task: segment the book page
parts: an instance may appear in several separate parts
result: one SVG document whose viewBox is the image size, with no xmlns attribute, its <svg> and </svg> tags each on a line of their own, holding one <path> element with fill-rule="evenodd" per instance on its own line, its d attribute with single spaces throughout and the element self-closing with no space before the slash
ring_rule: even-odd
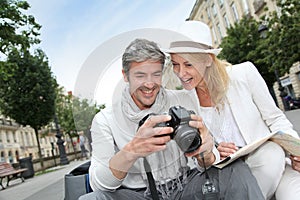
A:
<svg viewBox="0 0 300 200">
<path fill-rule="evenodd" d="M 289 153 L 295 156 L 300 156 L 300 139 L 298 138 L 296 138 L 288 134 L 280 133 L 279 134 L 275 134 L 274 136 L 270 138 L 270 140 L 280 145 L 285 150 Z"/>
<path fill-rule="evenodd" d="M 227 165 L 239 158 L 246 155 L 250 153 L 256 149 L 264 143 L 274 135 L 277 133 L 273 133 L 271 134 L 266 136 L 247 145 L 241 148 L 233 154 L 226 158 L 213 165 L 214 166 L 221 169 L 222 168 Z"/>
<path fill-rule="evenodd" d="M 300 139 L 292 136 L 288 134 L 281 132 L 277 132 L 279 133 L 271 133 L 271 134 L 251 143 L 239 149 L 238 151 L 226 158 L 213 165 L 214 166 L 221 169 L 235 160 L 252 152 L 268 140 L 270 140 L 276 143 L 289 153 L 296 156 L 300 156 Z"/>
</svg>

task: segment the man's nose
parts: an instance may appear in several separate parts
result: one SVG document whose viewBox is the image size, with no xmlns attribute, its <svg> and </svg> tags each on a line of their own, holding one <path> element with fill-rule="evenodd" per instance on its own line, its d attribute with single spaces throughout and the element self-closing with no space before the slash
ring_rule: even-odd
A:
<svg viewBox="0 0 300 200">
<path fill-rule="evenodd" d="M 147 87 L 150 88 L 154 87 L 155 83 L 152 81 L 147 81 L 143 84 Z"/>
</svg>

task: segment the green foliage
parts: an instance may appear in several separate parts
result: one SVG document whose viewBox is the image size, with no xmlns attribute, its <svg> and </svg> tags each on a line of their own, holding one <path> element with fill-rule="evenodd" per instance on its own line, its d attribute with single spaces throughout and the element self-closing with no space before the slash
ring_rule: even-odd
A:
<svg viewBox="0 0 300 200">
<path fill-rule="evenodd" d="M 49 68 L 47 59 L 43 51 L 39 50 L 36 50 L 34 55 L 30 55 L 29 51 L 21 52 L 15 49 L 9 53 L 7 61 L 0 61 L 0 81 L 1 85 L 0 92 L 0 109 L 3 114 L 12 118 L 21 124 L 30 126 L 37 129 L 47 124 L 53 118 L 54 112 L 55 91 L 56 83 Z"/>
<path fill-rule="evenodd" d="M 291 66 L 296 62 L 300 60 L 300 39 L 299 35 L 300 31 L 300 0 L 284 0 L 286 1 L 277 0 L 276 2 L 280 12 L 275 11 L 263 17 L 261 22 L 257 22 L 250 18 L 243 18 L 239 23 L 234 25 L 234 27 L 229 28 L 227 32 L 228 36 L 223 39 L 221 46 L 223 49 L 220 55 L 220 58 L 224 58 L 228 61 L 234 64 L 249 60 L 254 63 L 270 88 L 276 79 L 275 74 L 276 69 L 279 73 L 279 77 L 288 72 Z M 266 37 L 262 38 L 258 30 L 259 24 L 262 24 L 262 20 L 267 23 Z"/>
<path fill-rule="evenodd" d="M 95 114 L 105 108 L 105 105 L 103 104 L 99 106 L 86 99 L 82 99 L 82 100 L 76 97 L 74 97 L 73 100 L 73 114 L 74 120 L 76 127 L 77 131 L 86 131 L 90 126 L 92 122 L 92 120 Z"/>
<path fill-rule="evenodd" d="M 38 37 L 41 26 L 35 22 L 34 16 L 23 14 L 31 7 L 26 1 L 16 0 L 0 0 L 0 54 L 3 58 L 0 57 L 0 108 L 1 114 L 8 116 L 23 125 L 29 125 L 35 130 L 38 146 L 41 165 L 43 169 L 43 162 L 39 140 L 38 129 L 47 124 L 53 119 L 54 113 L 54 103 L 56 96 L 55 89 L 57 85 L 56 81 L 52 76 L 47 57 L 41 49 L 35 50 L 34 54 L 30 53 L 32 45 L 40 43 Z"/>
<path fill-rule="evenodd" d="M 282 75 L 288 71 L 292 64 L 300 60 L 300 39 L 299 35 L 300 31 L 300 0 L 284 0 L 286 1 L 277 0 L 276 2 L 278 7 L 280 8 L 280 13 L 274 12 L 270 14 L 270 17 L 264 19 L 268 25 L 269 31 L 265 40 L 264 46 L 269 50 L 264 52 L 265 54 L 264 62 L 265 62 L 272 67 L 273 71 L 276 67 L 279 71 L 280 75 Z"/>
<path fill-rule="evenodd" d="M 57 88 L 56 111 L 58 118 L 60 126 L 65 133 L 69 134 L 73 137 L 78 136 L 77 131 L 85 131 L 88 129 L 95 114 L 105 108 L 105 104 L 98 106 L 95 104 L 90 103 L 86 98 L 82 100 L 74 96 L 69 92 L 66 96 L 64 93 L 63 88 Z"/>
<path fill-rule="evenodd" d="M 227 30 L 227 36 L 222 40 L 222 44 L 220 45 L 223 49 L 219 56 L 222 59 L 224 59 L 233 64 L 237 64 L 242 62 L 249 61 L 253 62 L 265 80 L 270 88 L 275 80 L 274 73 L 265 62 L 262 61 L 261 58 L 263 56 L 262 52 L 258 49 L 261 41 L 260 37 L 260 33 L 258 31 L 258 26 L 259 26 L 258 22 L 253 19 L 248 17 L 244 17 L 239 23 L 235 23 L 235 25 Z"/>
<path fill-rule="evenodd" d="M 23 50 L 28 49 L 32 44 L 36 44 L 41 41 L 36 37 L 40 34 L 39 33 L 41 26 L 35 22 L 35 18 L 33 16 L 22 13 L 30 8 L 29 4 L 25 1 L 9 0 L 0 0 L 0 20 L 1 18 L 0 25 L 0 52 L 6 55 L 9 52 L 16 48 Z"/>
<path fill-rule="evenodd" d="M 56 89 L 57 94 L 56 103 L 55 101 L 56 113 L 60 126 L 63 130 L 66 133 L 74 136 L 78 134 L 76 134 L 76 129 L 72 113 L 72 96 L 71 94 L 65 95 L 62 87 Z"/>
</svg>

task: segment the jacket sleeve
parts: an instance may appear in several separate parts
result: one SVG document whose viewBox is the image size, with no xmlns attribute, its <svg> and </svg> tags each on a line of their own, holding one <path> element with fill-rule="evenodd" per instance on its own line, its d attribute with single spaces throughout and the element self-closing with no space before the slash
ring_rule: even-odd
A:
<svg viewBox="0 0 300 200">
<path fill-rule="evenodd" d="M 92 142 L 93 152 L 91 160 L 91 165 L 89 169 L 90 183 L 91 187 L 94 191 L 99 190 L 106 190 L 113 191 L 121 186 L 123 180 L 117 179 L 112 173 L 109 167 L 109 162 L 111 157 L 115 155 L 115 147 L 111 129 L 108 122 L 107 115 L 103 114 L 104 110 L 95 115 L 91 126 Z"/>
<path fill-rule="evenodd" d="M 299 137 L 297 133 L 293 128 L 293 126 L 282 111 L 277 107 L 272 97 L 264 80 L 256 68 L 251 62 L 247 62 L 245 66 L 246 75 L 247 79 L 248 86 L 252 95 L 253 102 L 255 103 L 260 112 L 262 118 L 272 132 L 282 131 L 291 135 L 298 138 Z"/>
</svg>

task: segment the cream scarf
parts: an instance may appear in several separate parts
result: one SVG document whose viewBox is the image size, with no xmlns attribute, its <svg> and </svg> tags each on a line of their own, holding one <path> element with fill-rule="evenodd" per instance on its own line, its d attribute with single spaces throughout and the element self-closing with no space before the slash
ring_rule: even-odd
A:
<svg viewBox="0 0 300 200">
<path fill-rule="evenodd" d="M 178 147 L 175 141 L 171 140 L 167 145 L 167 148 L 163 151 L 157 152 L 146 157 L 151 167 L 153 176 L 156 181 L 156 185 L 157 189 L 162 195 L 163 199 L 169 199 L 173 192 L 177 192 L 182 190 L 185 183 L 188 169 L 187 164 L 187 160 L 182 151 Z M 124 121 L 123 125 L 122 130 L 131 131 L 131 133 L 136 132 L 138 122 L 145 116 L 150 113 L 160 114 L 164 112 L 168 112 L 169 108 L 171 104 L 166 90 L 161 87 L 155 102 L 150 109 L 144 110 L 140 110 L 134 102 L 130 94 L 129 89 L 128 84 L 122 94 L 121 109 L 122 115 L 124 116 L 123 121 Z M 148 182 L 144 168 L 143 163 L 141 158 L 137 162 L 139 163 L 140 169 L 143 169 L 142 174 L 143 179 L 147 186 Z M 150 193 L 149 186 L 148 186 L 145 195 Z"/>
</svg>

